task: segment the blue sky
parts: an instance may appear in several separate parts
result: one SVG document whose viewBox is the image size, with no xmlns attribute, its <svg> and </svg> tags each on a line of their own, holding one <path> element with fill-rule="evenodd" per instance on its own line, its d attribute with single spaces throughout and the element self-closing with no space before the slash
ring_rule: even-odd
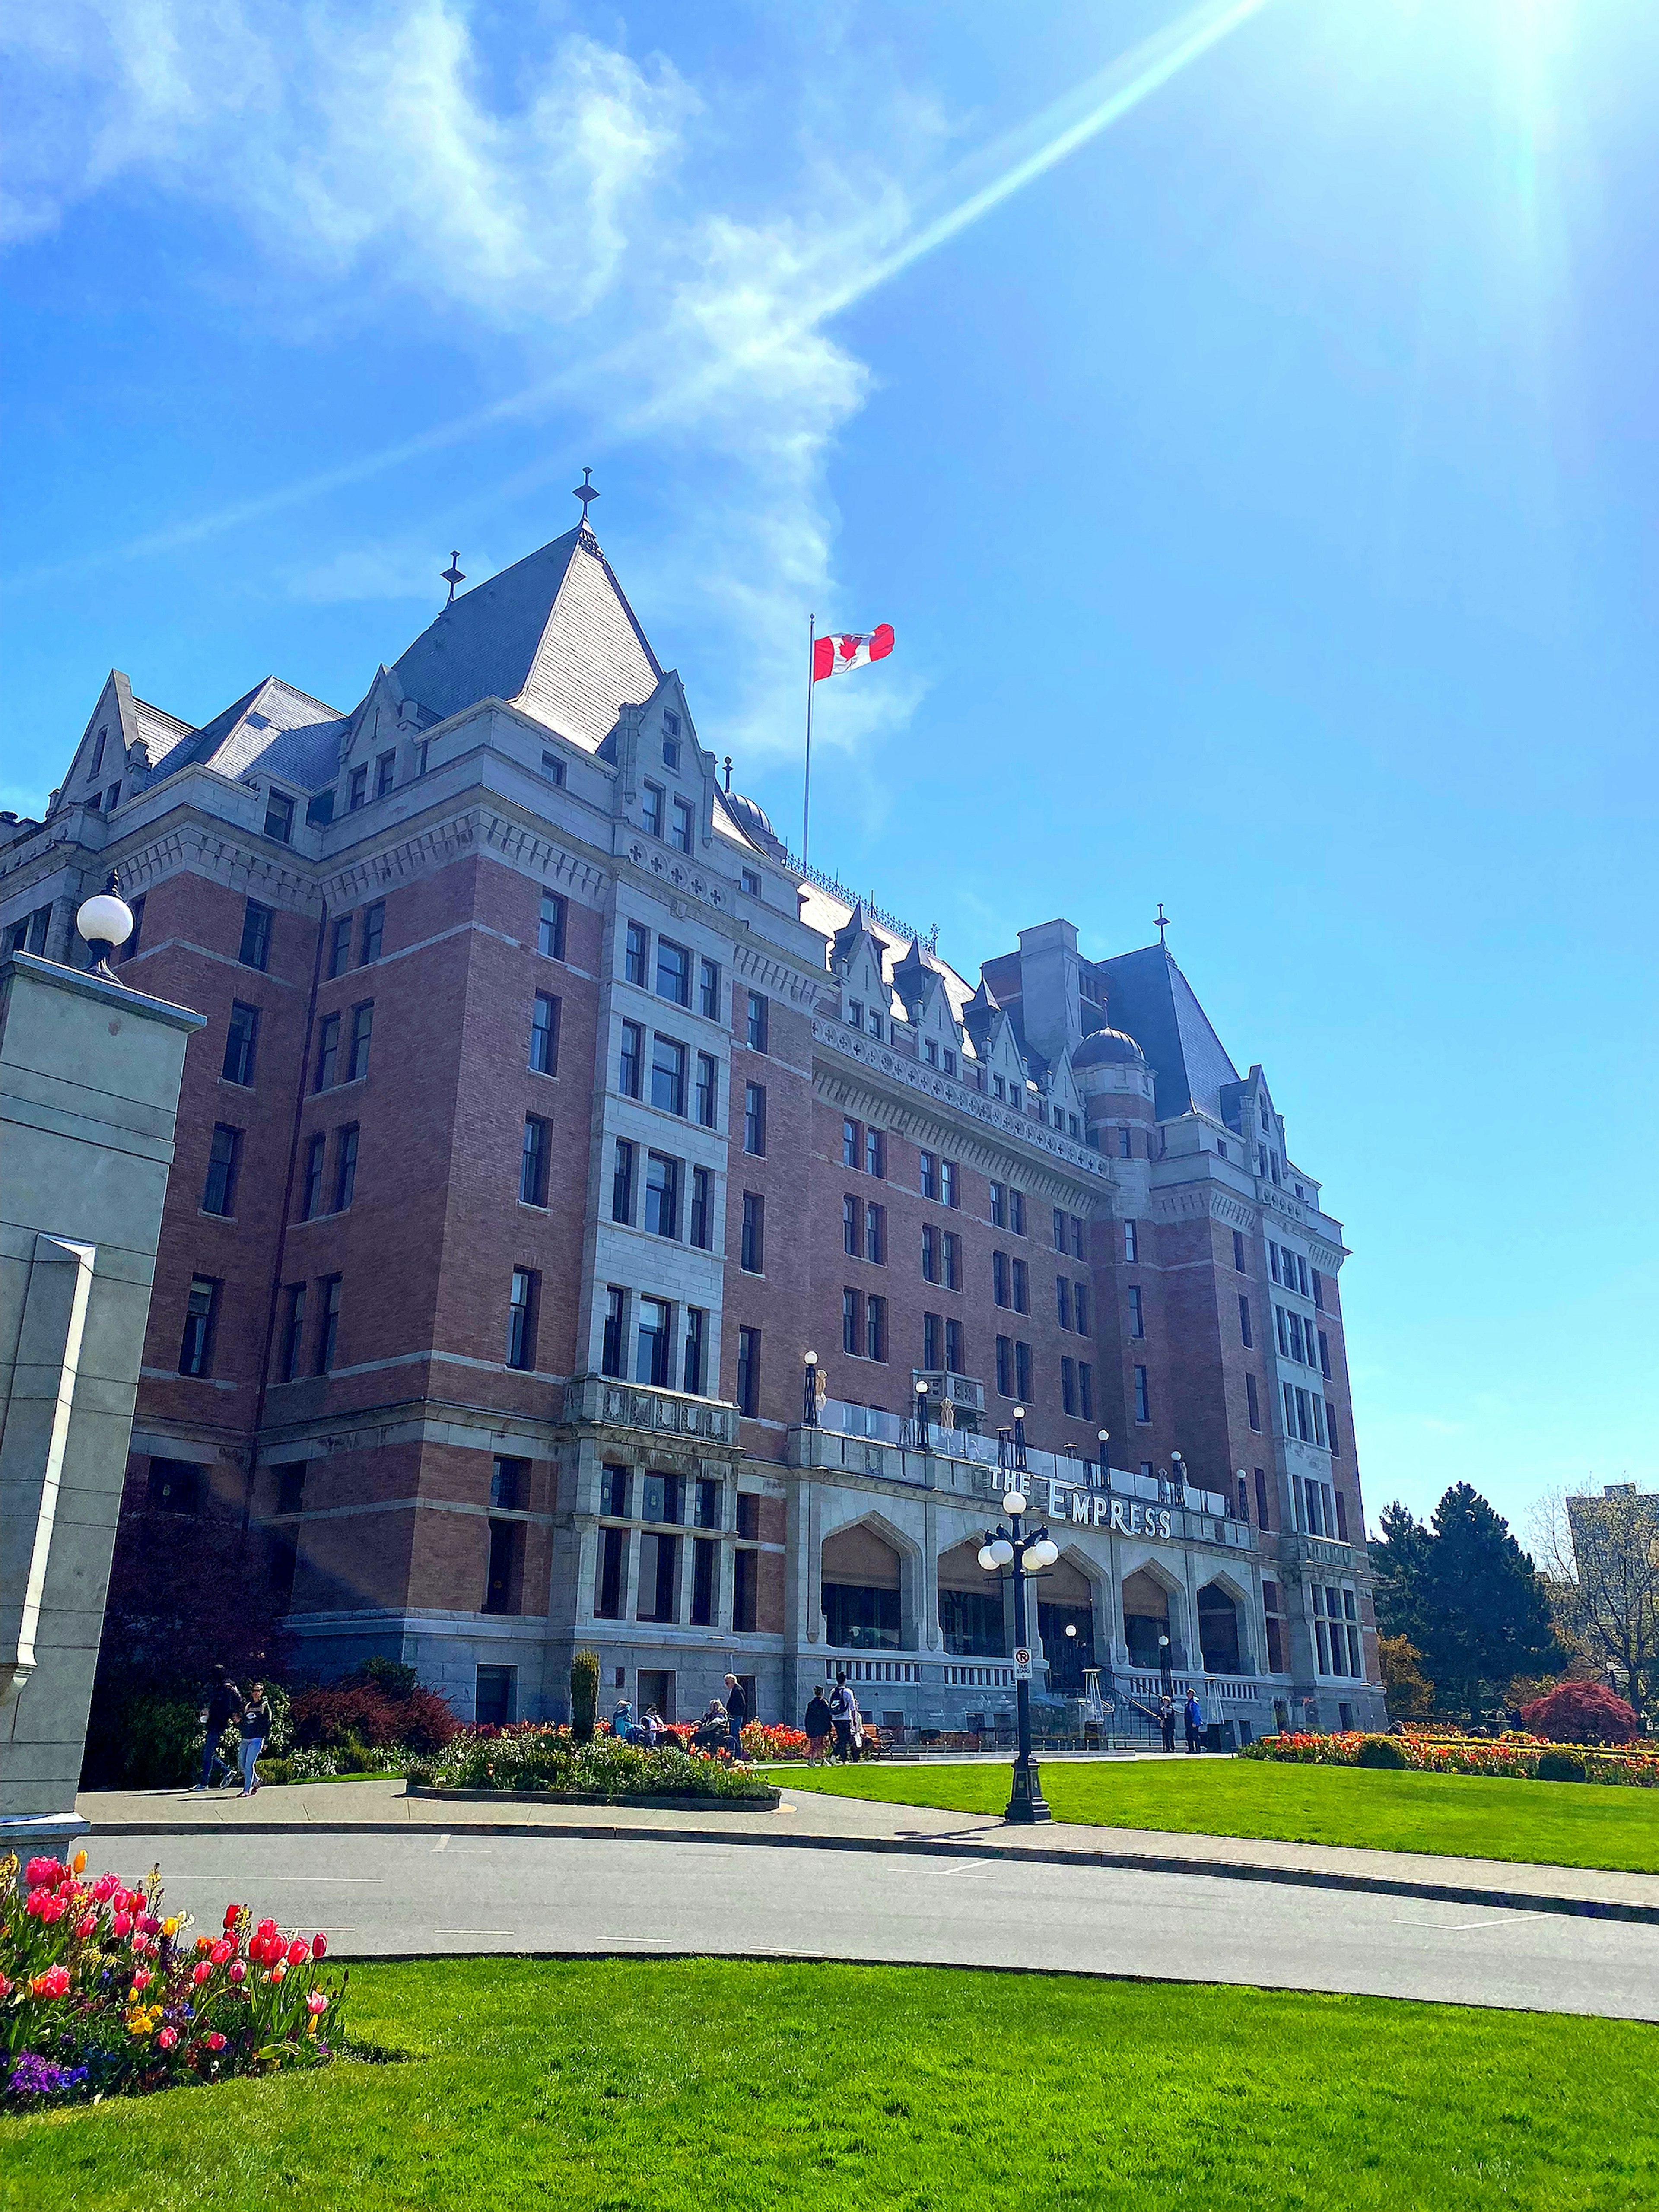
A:
<svg viewBox="0 0 1659 2212">
<path fill-rule="evenodd" d="M 1655 1472 L 1653 1024 L 1655 321 L 1659 13 L 1639 0 L 1241 0 L 1209 5 L 464 6 L 459 0 L 65 0 L 0 27 L 11 94 L 3 805 L 40 807 L 113 664 L 146 699 L 200 721 L 270 671 L 348 706 L 435 611 L 452 545 L 474 581 L 568 526 L 581 464 L 603 489 L 593 521 L 661 656 L 685 674 L 701 731 L 798 844 L 804 628 L 896 626 L 894 658 L 819 694 L 812 856 L 926 926 L 967 970 L 1058 909 L 1096 954 L 1144 943 L 1162 897 L 1176 951 L 1241 1067 L 1257 1060 L 1355 1251 L 1344 1278 L 1367 1500 L 1430 1507 L 1449 1480 L 1470 1479 L 1519 1522 L 1543 1491 Z"/>
</svg>

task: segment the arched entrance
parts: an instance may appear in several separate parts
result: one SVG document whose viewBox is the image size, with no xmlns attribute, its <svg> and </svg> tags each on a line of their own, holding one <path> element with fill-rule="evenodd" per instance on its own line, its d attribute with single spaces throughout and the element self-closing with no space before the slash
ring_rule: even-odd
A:
<svg viewBox="0 0 1659 2212">
<path fill-rule="evenodd" d="M 1242 1645 L 1237 1603 L 1231 1593 L 1217 1582 L 1212 1582 L 1200 1589 L 1196 1601 L 1200 1644 L 1204 1670 L 1210 1674 L 1236 1674 L 1242 1671 Z"/>
<path fill-rule="evenodd" d="M 821 1600 L 828 1645 L 841 1650 L 897 1650 L 902 1645 L 902 1565 L 899 1553 L 868 1525 L 860 1524 L 827 1537 L 821 1550 Z"/>
<path fill-rule="evenodd" d="M 1174 1640 L 1170 1619 L 1170 1595 L 1164 1585 L 1145 1567 L 1125 1577 L 1121 1589 L 1125 1639 L 1132 1667 L 1158 1668 L 1165 1655 L 1161 1651 L 1159 1638 L 1164 1637 L 1170 1638 L 1169 1656 L 1173 1655 Z"/>
<path fill-rule="evenodd" d="M 1070 1561 L 1063 1559 L 1036 1581 L 1038 1631 L 1048 1669 L 1050 1689 L 1074 1695 L 1082 1691 L 1084 1669 L 1095 1665 L 1092 1590 L 1085 1576 Z"/>
<path fill-rule="evenodd" d="M 969 1540 L 939 1556 L 937 1571 L 939 1620 L 945 1653 L 970 1657 L 1000 1658 L 1006 1655 L 1002 1577 L 987 1572 L 977 1565 L 978 1542 Z"/>
</svg>

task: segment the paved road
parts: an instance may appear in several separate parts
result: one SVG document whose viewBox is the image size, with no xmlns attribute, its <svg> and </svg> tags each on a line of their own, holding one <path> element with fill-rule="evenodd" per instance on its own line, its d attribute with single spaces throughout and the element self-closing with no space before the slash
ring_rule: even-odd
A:
<svg viewBox="0 0 1659 2212">
<path fill-rule="evenodd" d="M 285 1924 L 327 1929 L 340 1956 L 455 1952 L 789 1954 L 860 1960 L 1031 1967 L 1226 1982 L 1659 2020 L 1659 1929 L 1479 1906 L 1084 1865 L 925 1861 L 907 1856 L 647 1840 L 596 1841 L 547 1832 L 515 1836 L 192 1835 L 175 1830 L 93 1844 L 94 1857 L 129 1874 L 160 1859 L 170 1902 L 212 1925 L 232 1899 L 271 1912 Z"/>
</svg>

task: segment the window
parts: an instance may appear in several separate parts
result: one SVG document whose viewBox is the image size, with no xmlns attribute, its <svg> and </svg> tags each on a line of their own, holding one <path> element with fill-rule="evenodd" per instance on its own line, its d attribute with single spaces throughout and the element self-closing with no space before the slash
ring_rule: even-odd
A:
<svg viewBox="0 0 1659 2212">
<path fill-rule="evenodd" d="M 1259 1526 L 1265 1531 L 1270 1528 L 1268 1496 L 1265 1470 L 1260 1467 L 1254 1468 L 1254 1480 Z M 1268 1586 L 1264 1583 L 1264 1602 Z M 1269 1609 L 1277 1610 L 1276 1606 Z"/>
<path fill-rule="evenodd" d="M 683 1363 L 683 1388 L 689 1395 L 702 1395 L 708 1316 L 707 1310 L 688 1306 Z"/>
<path fill-rule="evenodd" d="M 848 1194 L 843 1197 L 842 1220 L 844 1252 L 850 1256 L 858 1256 L 861 1249 L 861 1223 L 860 1202 L 854 1195 Z"/>
<path fill-rule="evenodd" d="M 331 925 L 327 969 L 328 975 L 331 980 L 342 974 L 349 965 L 353 918 L 348 915 L 336 919 Z"/>
<path fill-rule="evenodd" d="M 561 1006 L 559 998 L 539 991 L 534 994 L 528 1064 L 531 1071 L 556 1076 Z"/>
<path fill-rule="evenodd" d="M 659 1387 L 669 1387 L 672 1378 L 672 1310 L 665 1301 L 642 1297 L 638 1302 L 634 1380 L 637 1382 Z"/>
<path fill-rule="evenodd" d="M 704 1018 L 717 1021 L 720 1018 L 720 969 L 719 963 L 704 957 L 699 963 L 699 1011 Z"/>
<path fill-rule="evenodd" d="M 251 1086 L 254 1079 L 260 1015 L 259 1008 L 237 1001 L 232 1006 L 222 1073 L 224 1080 L 243 1086 Z"/>
<path fill-rule="evenodd" d="M 1092 1383 L 1092 1370 L 1091 1364 L 1080 1362 L 1078 1368 L 1078 1375 L 1080 1417 L 1085 1420 L 1092 1420 L 1095 1417 Z"/>
<path fill-rule="evenodd" d="M 118 781 L 110 787 L 105 797 L 104 810 L 106 813 L 113 811 L 119 802 L 122 787 Z"/>
<path fill-rule="evenodd" d="M 687 799 L 677 796 L 672 802 L 670 843 L 684 854 L 690 855 L 693 849 L 694 817 L 692 806 Z"/>
<path fill-rule="evenodd" d="M 283 1321 L 279 1359 L 278 1380 L 283 1382 L 291 1382 L 298 1372 L 304 1329 L 307 1295 L 305 1284 L 285 1285 Z"/>
<path fill-rule="evenodd" d="M 315 1371 L 319 1376 L 332 1370 L 337 1355 L 338 1327 L 342 1295 L 342 1278 L 337 1274 L 321 1279 L 319 1285 L 322 1309 L 316 1350 Z"/>
<path fill-rule="evenodd" d="M 1082 1280 L 1077 1280 L 1073 1285 L 1073 1300 L 1075 1314 L 1075 1326 L 1078 1333 L 1086 1335 L 1090 1332 L 1088 1284 Z"/>
<path fill-rule="evenodd" d="M 527 1510 L 529 1501 L 530 1462 L 523 1458 L 496 1456 L 493 1461 L 489 1501 L 492 1509 L 510 1511 Z"/>
<path fill-rule="evenodd" d="M 346 1080 L 356 1081 L 367 1077 L 373 1019 L 373 1002 L 364 1002 L 352 1008 L 352 1014 Z"/>
<path fill-rule="evenodd" d="M 276 1511 L 282 1515 L 297 1514 L 303 1510 L 307 1463 L 303 1460 L 278 1466 L 272 1469 L 276 1482 Z"/>
<path fill-rule="evenodd" d="M 766 1150 L 766 1114 L 767 1095 L 765 1086 L 749 1082 L 745 1086 L 744 1137 L 744 1151 L 749 1154 L 763 1157 Z"/>
<path fill-rule="evenodd" d="M 1336 1425 L 1335 1409 L 1329 1401 L 1326 1401 L 1325 1407 L 1328 1447 L 1334 1455 L 1340 1455 L 1340 1450 Z"/>
<path fill-rule="evenodd" d="M 1064 1253 L 1066 1249 L 1066 1218 L 1063 1210 L 1057 1207 L 1053 1210 L 1052 1220 L 1054 1248 L 1058 1252 Z"/>
<path fill-rule="evenodd" d="M 1075 1366 L 1070 1356 L 1062 1356 L 1060 1362 L 1062 1409 L 1066 1416 L 1075 1418 L 1077 1410 Z"/>
<path fill-rule="evenodd" d="M 1023 1237 L 1026 1234 L 1025 1216 L 1025 1198 L 1023 1191 L 1012 1188 L 1009 1194 L 1010 1210 L 1010 1225 L 1014 1235 Z"/>
<path fill-rule="evenodd" d="M 867 1261 L 878 1265 L 884 1265 L 886 1261 L 885 1208 L 881 1205 L 867 1204 L 865 1208 L 864 1222 L 865 1232 L 864 1255 Z"/>
<path fill-rule="evenodd" d="M 1319 1270 L 1315 1269 L 1310 1272 L 1311 1294 L 1313 1303 L 1317 1310 L 1324 1311 L 1324 1290 L 1323 1277 Z"/>
<path fill-rule="evenodd" d="M 937 1042 L 930 1038 L 925 1042 L 925 1054 L 927 1064 L 936 1068 L 939 1063 L 939 1052 Z"/>
<path fill-rule="evenodd" d="M 1126 1159 L 1132 1157 L 1132 1130 L 1127 1126 L 1122 1126 L 1117 1131 L 1117 1149 L 1119 1157 Z"/>
<path fill-rule="evenodd" d="M 948 1159 L 940 1162 L 940 1198 L 943 1204 L 949 1207 L 958 1207 L 960 1203 L 958 1168 L 957 1164 Z"/>
<path fill-rule="evenodd" d="M 1016 1258 L 1012 1262 L 1012 1304 L 1015 1311 L 1023 1314 L 1030 1311 L 1027 1265 L 1023 1260 Z"/>
<path fill-rule="evenodd" d="M 734 1632 L 748 1633 L 755 1631 L 757 1616 L 757 1553 L 752 1550 L 737 1549 L 733 1555 L 734 1575 L 733 1589 L 732 1626 Z"/>
<path fill-rule="evenodd" d="M 1123 1257 L 1126 1262 L 1133 1264 L 1139 1261 L 1138 1225 L 1133 1220 L 1125 1220 L 1123 1224 Z"/>
<path fill-rule="evenodd" d="M 647 834 L 660 839 L 664 832 L 664 812 L 665 794 L 662 787 L 647 781 L 643 784 L 642 825 Z"/>
<path fill-rule="evenodd" d="M 364 805 L 367 800 L 368 764 L 360 764 L 350 771 L 348 781 L 348 811 L 356 811 Z"/>
<path fill-rule="evenodd" d="M 1318 1394 L 1310 1394 L 1310 1403 L 1315 1443 L 1323 1449 L 1326 1443 L 1325 1428 L 1323 1416 L 1323 1401 Z"/>
<path fill-rule="evenodd" d="M 763 1273 L 764 1255 L 764 1199 L 762 1194 L 745 1192 L 743 1197 L 740 1237 L 740 1267 L 743 1271 L 757 1274 Z"/>
<path fill-rule="evenodd" d="M 769 1000 L 765 995 L 750 991 L 747 994 L 746 1041 L 749 1049 L 763 1054 L 769 1051 Z"/>
<path fill-rule="evenodd" d="M 740 888 L 744 894 L 758 898 L 762 894 L 762 879 L 759 872 L 752 868 L 744 867 L 740 873 Z"/>
<path fill-rule="evenodd" d="M 886 1358 L 886 1299 L 872 1293 L 866 1301 L 866 1355 L 872 1362 L 884 1362 Z"/>
<path fill-rule="evenodd" d="M 1129 1334 L 1133 1340 L 1144 1339 L 1146 1334 L 1143 1291 L 1139 1285 L 1128 1285 L 1126 1292 L 1129 1322 Z"/>
<path fill-rule="evenodd" d="M 1233 1261 L 1235 1271 L 1242 1273 L 1246 1272 L 1245 1249 L 1243 1235 L 1235 1229 L 1232 1232 Z"/>
<path fill-rule="evenodd" d="M 100 772 L 107 737 L 107 726 L 100 728 L 96 736 L 94 750 L 88 773 L 89 781 L 95 781 Z"/>
<path fill-rule="evenodd" d="M 956 1373 L 963 1372 L 965 1364 L 963 1325 L 959 1320 L 953 1317 L 945 1321 L 944 1364 L 947 1370 Z"/>
<path fill-rule="evenodd" d="M 1029 1402 L 1034 1395 L 1031 1352 L 1029 1344 L 1022 1340 L 1016 1340 L 1014 1347 L 1017 1395 L 1022 1402 Z"/>
<path fill-rule="evenodd" d="M 995 1340 L 995 1386 L 999 1396 L 1008 1397 L 1012 1395 L 1012 1341 L 1005 1336 L 998 1336 Z"/>
<path fill-rule="evenodd" d="M 1007 1212 L 1005 1187 L 1001 1183 L 994 1182 L 989 1186 L 989 1216 L 992 1225 L 1004 1229 L 1007 1224 Z"/>
<path fill-rule="evenodd" d="M 629 1539 L 627 1530 L 607 1528 L 601 1530 L 594 1611 L 598 1618 L 620 1619 L 624 1591 L 626 1549 Z"/>
<path fill-rule="evenodd" d="M 678 772 L 681 761 L 680 731 L 681 726 L 678 715 L 671 710 L 665 710 L 662 719 L 662 750 L 664 766 Z"/>
<path fill-rule="evenodd" d="M 200 1206 L 204 1212 L 225 1217 L 233 1217 L 242 1132 L 226 1125 L 216 1124 L 211 1141 L 208 1170 Z"/>
<path fill-rule="evenodd" d="M 760 1376 L 761 1331 L 750 1328 L 739 1328 L 738 1334 L 737 1382 L 736 1401 L 740 1413 L 752 1418 L 757 1413 Z"/>
<path fill-rule="evenodd" d="M 562 787 L 566 781 L 566 765 L 554 751 L 544 748 L 541 755 L 541 771 L 555 786 Z"/>
<path fill-rule="evenodd" d="M 538 942 L 538 952 L 563 960 L 565 954 L 566 918 L 566 902 L 562 896 L 544 890 L 540 898 Z"/>
<path fill-rule="evenodd" d="M 1347 1515 L 1345 1495 L 1339 1488 L 1332 1492 L 1336 1510 L 1337 1531 L 1338 1540 L 1344 1542 L 1348 1540 Z"/>
<path fill-rule="evenodd" d="M 1326 1380 L 1331 1379 L 1332 1370 L 1328 1338 L 1325 1330 L 1317 1330 L 1317 1340 L 1319 1365 L 1322 1374 Z"/>
<path fill-rule="evenodd" d="M 678 1234 L 680 1164 L 674 1159 L 653 1152 L 647 1154 L 644 1226 L 647 1232 L 677 1240 Z"/>
<path fill-rule="evenodd" d="M 1261 1426 L 1256 1379 L 1254 1374 L 1247 1373 L 1245 1379 L 1248 1412 L 1249 1425 L 1252 1430 L 1260 1432 Z"/>
<path fill-rule="evenodd" d="M 343 1126 L 337 1133 L 336 1164 L 332 1209 L 337 1213 L 350 1207 L 355 1190 L 355 1179 L 358 1154 L 360 1130 L 357 1124 Z"/>
<path fill-rule="evenodd" d="M 943 1364 L 942 1333 L 942 1317 L 936 1313 L 923 1312 L 923 1369 L 930 1372 L 939 1370 Z"/>
<path fill-rule="evenodd" d="M 489 1547 L 486 1584 L 482 1609 L 486 1613 L 514 1614 L 520 1611 L 522 1577 L 523 1522 L 491 1520 L 489 1523 Z"/>
<path fill-rule="evenodd" d="M 681 1117 L 685 1114 L 686 1049 L 682 1044 L 658 1035 L 653 1037 L 651 1102 L 656 1107 Z"/>
<path fill-rule="evenodd" d="M 424 777 L 428 771 L 429 744 L 429 739 L 422 738 L 414 741 L 411 747 L 411 754 L 414 775 L 417 778 Z M 561 775 L 556 781 L 563 781 Z"/>
<path fill-rule="evenodd" d="M 624 1021 L 621 1025 L 618 1070 L 618 1091 L 623 1095 L 637 1100 L 641 1096 L 643 1030 L 640 1024 Z"/>
<path fill-rule="evenodd" d="M 696 1480 L 694 1507 L 695 1524 L 698 1528 L 719 1530 L 723 1527 L 723 1483 L 716 1478 L 698 1477 Z"/>
<path fill-rule="evenodd" d="M 521 1150 L 520 1202 L 538 1207 L 546 1206 L 549 1176 L 549 1123 L 541 1117 L 528 1115 L 525 1117 Z"/>
<path fill-rule="evenodd" d="M 1075 1258 L 1080 1260 L 1084 1257 L 1084 1224 L 1079 1217 L 1068 1216 L 1071 1254 Z"/>
<path fill-rule="evenodd" d="M 1249 1297 L 1240 1294 L 1237 1301 L 1241 1341 L 1243 1346 L 1249 1348 L 1253 1346 L 1253 1338 Z"/>
<path fill-rule="evenodd" d="M 849 1000 L 846 1018 L 849 1025 L 860 1031 L 863 1027 L 864 1008 L 861 1001 Z"/>
<path fill-rule="evenodd" d="M 842 1290 L 842 1347 L 844 1353 L 853 1357 L 861 1356 L 861 1324 L 862 1319 L 860 1294 L 855 1288 L 849 1286 Z"/>
<path fill-rule="evenodd" d="M 376 799 L 383 798 L 390 793 L 394 783 L 396 751 L 387 751 L 377 756 L 375 763 L 374 794 Z"/>
<path fill-rule="evenodd" d="M 865 1171 L 872 1177 L 884 1179 L 886 1168 L 884 1132 L 878 1128 L 867 1127 L 865 1133 Z"/>
<path fill-rule="evenodd" d="M 1056 1278 L 1056 1297 L 1058 1322 L 1061 1328 L 1070 1330 L 1073 1327 L 1071 1285 L 1069 1279 L 1061 1276 Z"/>
<path fill-rule="evenodd" d="M 295 799 L 273 788 L 267 794 L 264 835 L 285 844 L 290 842 L 295 807 Z"/>
<path fill-rule="evenodd" d="M 920 1194 L 926 1199 L 935 1200 L 939 1197 L 939 1166 L 937 1156 L 929 1152 L 923 1151 L 919 1153 Z"/>
<path fill-rule="evenodd" d="M 1000 1307 L 1007 1307 L 1010 1304 L 1008 1255 L 998 1249 L 993 1253 L 993 1283 L 994 1302 Z"/>
<path fill-rule="evenodd" d="M 273 916 L 273 910 L 249 898 L 246 901 L 238 960 L 240 964 L 262 971 L 268 966 Z"/>
<path fill-rule="evenodd" d="M 1283 1280 L 1280 1261 L 1280 1250 L 1276 1243 L 1269 1240 L 1267 1248 L 1272 1279 L 1277 1284 Z"/>
<path fill-rule="evenodd" d="M 601 1372 L 608 1376 L 619 1378 L 624 1371 L 625 1314 L 626 1292 L 620 1288 L 608 1285 L 606 1310 L 603 1332 L 601 1352 Z"/>
<path fill-rule="evenodd" d="M 129 902 L 133 920 L 132 929 L 125 943 L 119 948 L 116 957 L 118 963 L 124 963 L 135 957 L 139 951 L 143 922 L 144 895 L 141 894 Z"/>
<path fill-rule="evenodd" d="M 712 1180 L 709 1170 L 695 1166 L 692 1170 L 691 1196 L 689 1224 L 689 1241 L 696 1249 L 710 1249 L 712 1240 Z"/>
<path fill-rule="evenodd" d="M 866 1023 L 867 1033 L 879 1040 L 883 1034 L 882 1016 L 878 1008 L 872 1005 L 868 1011 Z"/>
<path fill-rule="evenodd" d="M 690 1625 L 706 1626 L 714 1625 L 719 1546 L 711 1540 L 696 1539 L 693 1545 L 693 1577 L 690 1611 Z"/>
<path fill-rule="evenodd" d="M 149 1461 L 147 1487 L 147 1502 L 151 1510 L 191 1516 L 200 1511 L 203 1485 L 201 1467 L 196 1462 L 155 1457 Z"/>
<path fill-rule="evenodd" d="M 658 995 L 680 1006 L 690 1006 L 690 999 L 691 956 L 686 948 L 659 938 L 658 941 L 655 988 Z"/>
<path fill-rule="evenodd" d="M 301 1218 L 309 1220 L 321 1212 L 326 1138 L 320 1131 L 308 1139 L 301 1200 Z"/>
<path fill-rule="evenodd" d="M 376 962 L 380 957 L 385 921 L 385 902 L 381 900 L 373 902 L 363 910 L 359 965 L 366 965 Z"/>
<path fill-rule="evenodd" d="M 933 1285 L 939 1280 L 938 1231 L 932 1224 L 923 1224 L 921 1233 L 921 1266 L 922 1279 Z"/>
<path fill-rule="evenodd" d="M 636 922 L 629 922 L 626 928 L 624 952 L 624 980 L 628 982 L 643 988 L 646 982 L 648 951 L 648 933 L 643 926 Z"/>
<path fill-rule="evenodd" d="M 860 1125 L 855 1121 L 844 1118 L 842 1133 L 842 1165 L 856 1170 L 860 1164 Z"/>
<path fill-rule="evenodd" d="M 210 1374 L 222 1285 L 216 1279 L 197 1277 L 192 1279 L 187 1296 L 185 1315 L 179 1361 L 179 1373 L 189 1376 L 205 1376 Z"/>
<path fill-rule="evenodd" d="M 957 1055 L 953 1050 L 947 1048 L 943 1052 L 943 1070 L 947 1076 L 955 1077 L 957 1073 Z"/>
<path fill-rule="evenodd" d="M 611 1203 L 612 1221 L 627 1224 L 632 1222 L 635 1146 L 629 1140 L 619 1139 L 616 1140 L 613 1166 Z"/>
<path fill-rule="evenodd" d="M 1148 1370 L 1145 1365 L 1136 1364 L 1133 1368 L 1134 1419 L 1140 1423 L 1148 1423 L 1151 1419 Z"/>
</svg>

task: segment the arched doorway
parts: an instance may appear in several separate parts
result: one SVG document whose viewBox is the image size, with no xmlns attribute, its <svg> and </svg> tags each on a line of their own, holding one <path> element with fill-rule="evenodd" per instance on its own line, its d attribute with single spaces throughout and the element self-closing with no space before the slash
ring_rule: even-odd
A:
<svg viewBox="0 0 1659 2212">
<path fill-rule="evenodd" d="M 873 1528 L 861 1523 L 837 1533 L 823 1541 L 821 1555 L 821 1601 L 829 1646 L 839 1650 L 896 1650 L 902 1646 L 902 1568 L 899 1554 Z"/>
<path fill-rule="evenodd" d="M 1038 1631 L 1048 1666 L 1049 1688 L 1069 1694 L 1081 1693 L 1085 1669 L 1095 1664 L 1092 1592 L 1087 1578 L 1073 1563 L 1063 1559 L 1036 1580 Z"/>
<path fill-rule="evenodd" d="M 1173 1634 L 1170 1627 L 1169 1592 L 1158 1577 L 1143 1567 L 1125 1578 L 1121 1587 L 1125 1639 L 1132 1667 L 1159 1668 L 1164 1656 L 1158 1639 L 1166 1637 L 1170 1639 L 1169 1656 L 1173 1657 Z"/>
<path fill-rule="evenodd" d="M 939 1620 L 945 1653 L 970 1657 L 999 1658 L 1006 1656 L 1002 1577 L 987 1572 L 977 1565 L 978 1543 L 969 1540 L 939 1556 L 937 1571 Z"/>
<path fill-rule="evenodd" d="M 1237 1674 L 1242 1670 L 1242 1650 L 1237 1602 L 1220 1583 L 1212 1582 L 1200 1588 L 1196 1599 L 1200 1644 L 1204 1670 L 1211 1674 Z"/>
</svg>

